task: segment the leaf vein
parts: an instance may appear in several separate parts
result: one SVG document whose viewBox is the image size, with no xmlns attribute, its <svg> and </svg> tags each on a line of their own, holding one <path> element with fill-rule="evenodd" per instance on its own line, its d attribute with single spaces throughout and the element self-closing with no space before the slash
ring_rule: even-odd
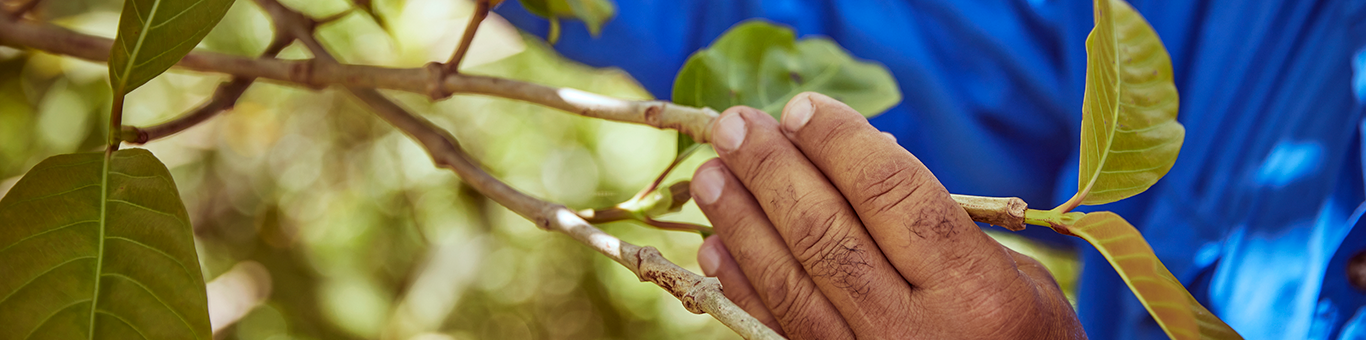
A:
<svg viewBox="0 0 1366 340">
<path fill-rule="evenodd" d="M 145 248 L 156 252 L 178 264 L 182 268 L 185 273 L 193 278 L 193 274 L 183 263 L 164 251 L 139 241 L 125 237 L 115 236 L 110 236 L 106 239 L 120 240 L 132 243 Z"/>
<path fill-rule="evenodd" d="M 148 339 L 143 333 L 143 332 L 130 322 L 122 318 L 111 312 L 102 310 L 96 309 L 96 314 L 104 314 L 114 318 L 123 323 L 127 325 L 135 331 L 144 340 Z"/>
<path fill-rule="evenodd" d="M 79 260 L 94 258 L 96 256 L 84 256 L 80 257 L 77 257 L 55 265 L 33 277 L 17 287 L 2 299 L 0 299 L 0 306 L 9 299 L 8 298 L 12 297 L 24 288 L 38 279 L 61 267 Z"/>
<path fill-rule="evenodd" d="M 129 201 L 117 199 L 107 199 L 111 202 L 121 203 L 152 212 L 174 218 L 174 219 L 183 224 L 186 224 L 180 217 L 170 213 L 164 212 L 134 203 Z"/>
<path fill-rule="evenodd" d="M 66 309 L 82 303 L 89 302 L 93 301 L 90 299 L 85 299 L 81 300 L 77 300 L 54 311 L 46 317 L 31 330 L 29 332 L 23 339 L 28 339 L 40 328 L 53 317 L 57 314 Z"/>
<path fill-rule="evenodd" d="M 19 204 L 50 198 L 60 196 L 74 192 L 84 189 L 92 187 L 99 187 L 99 184 L 90 184 L 74 188 L 60 192 L 46 195 L 17 201 L 5 206 L 0 209 L 4 209 L 13 207 Z"/>
<path fill-rule="evenodd" d="M 28 240 L 48 233 L 53 232 L 77 225 L 94 222 L 100 222 L 97 220 L 81 220 L 83 221 L 72 222 L 72 223 L 60 226 L 27 236 L 1 249 L 0 248 L 0 253 L 4 252 L 11 248 Z"/>
<path fill-rule="evenodd" d="M 191 332 L 193 334 L 194 327 L 176 310 L 159 297 L 156 293 L 151 290 L 139 281 L 131 277 L 117 273 L 105 273 L 100 276 L 107 276 L 121 278 L 139 287 L 145 291 L 155 299 L 159 303 L 177 317 Z"/>
<path fill-rule="evenodd" d="M 194 3 L 189 5 L 184 9 L 180 12 L 167 19 L 159 24 L 154 25 L 149 29 L 156 29 L 169 23 L 173 21 L 182 15 L 192 10 L 204 1 L 202 0 L 198 0 Z"/>
</svg>

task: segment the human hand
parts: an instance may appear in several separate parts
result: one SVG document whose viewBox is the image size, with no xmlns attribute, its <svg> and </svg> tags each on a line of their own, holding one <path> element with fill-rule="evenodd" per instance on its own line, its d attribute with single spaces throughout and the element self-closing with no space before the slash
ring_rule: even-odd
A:
<svg viewBox="0 0 1366 340">
<path fill-rule="evenodd" d="M 1086 338 L 1073 310 L 1049 272 L 1038 261 L 1002 246 L 979 229 L 923 164 L 850 107 L 816 92 L 796 95 L 785 107 L 781 124 L 765 113 L 748 107 L 734 107 L 724 112 L 712 127 L 713 144 L 720 157 L 703 164 L 694 175 L 690 192 L 715 227 L 716 236 L 706 239 L 697 256 L 704 272 L 721 280 L 726 296 L 764 323 L 793 339 L 904 338 L 941 339 L 1082 339 Z"/>
</svg>

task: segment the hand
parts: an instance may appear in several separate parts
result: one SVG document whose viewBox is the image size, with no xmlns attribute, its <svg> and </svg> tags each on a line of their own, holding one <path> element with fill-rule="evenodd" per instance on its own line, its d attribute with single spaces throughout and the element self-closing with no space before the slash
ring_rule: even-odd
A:
<svg viewBox="0 0 1366 340">
<path fill-rule="evenodd" d="M 698 168 L 690 190 L 704 213 L 714 224 L 717 235 L 706 240 L 697 256 L 705 274 L 719 277 L 727 297 L 766 324 L 793 339 L 904 338 L 939 339 L 1082 339 L 1086 338 L 1073 310 L 1049 272 L 1038 261 L 1002 246 L 978 228 L 927 168 L 889 136 L 872 127 L 863 116 L 844 104 L 820 94 L 802 93 L 786 104 L 781 124 L 762 111 L 738 106 L 725 111 L 712 127 L 713 145 L 720 156 Z"/>
</svg>

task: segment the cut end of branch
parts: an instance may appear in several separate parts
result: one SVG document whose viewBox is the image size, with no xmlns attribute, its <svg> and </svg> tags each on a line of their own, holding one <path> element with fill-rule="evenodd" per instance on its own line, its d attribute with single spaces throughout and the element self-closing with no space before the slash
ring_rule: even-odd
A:
<svg viewBox="0 0 1366 340">
<path fill-rule="evenodd" d="M 1013 231 L 1019 231 L 1025 228 L 1027 205 L 1022 199 L 1015 197 L 987 197 L 964 195 L 950 195 L 969 215 L 975 221 L 1000 226 Z"/>
</svg>

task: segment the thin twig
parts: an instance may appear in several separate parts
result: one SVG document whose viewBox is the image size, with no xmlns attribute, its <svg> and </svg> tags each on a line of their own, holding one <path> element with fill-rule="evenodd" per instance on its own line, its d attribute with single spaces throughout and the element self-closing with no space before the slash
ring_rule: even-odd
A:
<svg viewBox="0 0 1366 340">
<path fill-rule="evenodd" d="M 695 274 L 667 260 L 653 247 L 640 247 L 620 240 L 596 228 L 562 205 L 549 203 L 522 193 L 485 172 L 460 147 L 457 140 L 447 132 L 425 119 L 410 113 L 372 88 L 347 87 L 348 91 L 380 117 L 410 136 L 427 150 L 438 167 L 450 169 L 461 177 L 463 181 L 484 195 L 535 223 L 541 228 L 566 234 L 607 256 L 637 274 L 639 280 L 655 283 L 680 299 L 688 310 L 695 313 L 709 313 L 747 339 L 782 339 L 775 332 L 745 312 L 723 295 L 719 280 Z M 317 25 L 311 19 L 282 5 L 275 0 L 256 0 L 273 18 L 277 31 L 290 35 L 309 48 L 315 58 L 333 64 L 336 60 L 313 38 L 311 29 Z"/>
<path fill-rule="evenodd" d="M 455 93 L 481 94 L 519 100 L 547 106 L 583 116 L 677 130 L 702 143 L 710 142 L 709 127 L 718 114 L 712 109 L 683 106 L 663 101 L 636 101 L 619 99 L 567 88 L 558 88 L 509 79 L 459 74 L 446 74 L 438 68 L 391 68 L 361 65 L 350 65 L 318 60 L 288 60 L 248 58 L 211 52 L 197 51 L 189 54 L 176 65 L 181 68 L 198 71 L 229 74 L 291 83 L 317 89 L 332 85 L 400 90 L 442 98 L 442 94 Z M 0 17 L 0 45 L 31 48 L 93 61 L 106 61 L 113 42 L 109 39 L 82 34 L 54 25 Z"/>
<path fill-rule="evenodd" d="M 331 23 L 339 20 L 349 15 L 357 9 L 354 7 L 343 11 L 326 17 L 316 19 L 316 25 L 321 25 Z"/>
<path fill-rule="evenodd" d="M 21 5 L 11 12 L 9 14 L 11 18 L 16 19 L 22 18 L 26 14 L 37 6 L 42 0 L 29 0 Z"/>
<path fill-rule="evenodd" d="M 658 188 L 672 171 L 685 160 L 700 148 L 702 144 L 694 144 L 676 155 L 675 159 L 648 185 L 639 192 L 633 197 L 633 200 L 643 199 L 644 197 Z"/>
<path fill-rule="evenodd" d="M 474 164 L 451 135 L 423 118 L 413 115 L 387 99 L 373 89 L 349 88 L 350 92 L 379 116 L 407 134 L 425 148 L 438 166 L 454 171 L 467 183 L 486 196 L 533 222 L 543 229 L 564 233 L 619 263 L 637 275 L 640 280 L 654 283 L 677 297 L 690 312 L 697 313 L 708 313 L 747 339 L 782 339 L 775 332 L 745 312 L 724 296 L 718 280 L 693 273 L 667 260 L 653 247 L 641 247 L 621 240 L 596 228 L 562 205 L 548 203 L 522 193 L 491 176 Z"/>
<path fill-rule="evenodd" d="M 951 197 L 962 207 L 966 210 L 974 221 L 1000 226 L 1013 231 L 1023 230 L 1026 226 L 1025 215 L 1028 208 L 1026 202 L 1019 198 L 1013 197 L 987 197 L 952 194 Z"/>
<path fill-rule="evenodd" d="M 598 224 L 621 221 L 637 221 L 656 228 L 674 231 L 697 232 L 705 236 L 714 234 L 713 228 L 708 226 L 689 223 L 658 220 L 647 216 L 642 218 L 638 218 L 630 211 L 616 207 L 609 207 L 611 208 L 582 210 L 576 213 L 579 217 L 592 224 Z"/>
<path fill-rule="evenodd" d="M 446 72 L 452 74 L 457 74 L 459 65 L 466 54 L 479 27 L 482 22 L 487 16 L 490 9 L 489 0 L 476 0 L 476 8 L 465 28 L 459 45 L 449 60 L 444 66 Z"/>
<path fill-rule="evenodd" d="M 125 142 L 136 144 L 142 144 L 174 134 L 199 124 L 213 117 L 222 112 L 232 109 L 240 98 L 255 80 L 255 78 L 239 76 L 234 76 L 231 80 L 220 84 L 209 100 L 190 112 L 167 122 L 152 126 L 141 128 L 123 125 L 121 139 Z M 273 58 L 291 43 L 294 39 L 277 35 L 262 53 L 260 58 Z"/>
</svg>

